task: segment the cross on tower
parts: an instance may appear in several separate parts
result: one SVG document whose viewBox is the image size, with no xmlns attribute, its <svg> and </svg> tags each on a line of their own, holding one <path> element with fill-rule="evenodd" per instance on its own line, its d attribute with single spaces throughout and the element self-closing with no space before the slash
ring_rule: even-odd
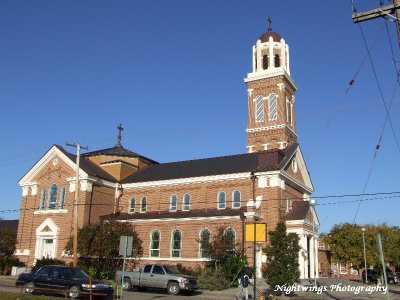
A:
<svg viewBox="0 0 400 300">
<path fill-rule="evenodd" d="M 271 23 L 271 18 L 269 15 L 267 19 L 268 23 L 268 30 L 267 28 L 268 32 L 272 31 L 271 25 L 272 21 Z"/>
<path fill-rule="evenodd" d="M 123 130 L 122 124 L 119 124 L 117 127 L 118 131 L 117 144 L 116 143 L 115 147 L 122 147 L 121 142 L 121 133 L 124 129 Z"/>
</svg>

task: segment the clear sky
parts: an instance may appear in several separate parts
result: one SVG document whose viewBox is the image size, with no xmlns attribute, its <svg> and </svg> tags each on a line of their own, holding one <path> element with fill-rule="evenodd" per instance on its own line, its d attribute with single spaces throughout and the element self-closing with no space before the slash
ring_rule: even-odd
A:
<svg viewBox="0 0 400 300">
<path fill-rule="evenodd" d="M 368 193 L 359 207 L 356 223 L 386 223 L 399 226 L 400 168 L 400 149 L 395 137 L 400 138 L 400 100 L 395 66 L 399 61 L 399 48 L 394 22 L 377 19 L 358 25 L 352 22 L 350 1 L 341 0 L 289 1 L 211 1 L 101 1 L 27 1 L 1 0 L 0 5 L 0 132 L 1 136 L 0 159 L 0 219 L 17 219 L 22 194 L 18 181 L 53 144 L 58 144 L 72 152 L 76 150 L 65 146 L 66 141 L 79 143 L 92 151 L 115 146 L 117 133 L 116 126 L 122 122 L 124 129 L 122 143 L 124 147 L 160 162 L 166 162 L 246 153 L 247 89 L 243 79 L 251 69 L 251 47 L 267 28 L 267 17 L 272 16 L 272 30 L 281 35 L 290 46 L 291 74 L 298 88 L 296 95 L 297 124 L 299 140 L 314 186 L 321 231 L 326 232 L 336 223 L 354 221 L 359 198 L 342 195 Z M 379 6 L 379 1 L 353 0 L 359 12 Z M 371 51 L 372 67 L 367 54 L 362 32 Z M 383 100 L 390 111 L 390 119 L 384 128 L 386 110 Z M 356 75 L 355 82 L 346 93 L 350 81 Z M 375 149 L 379 142 L 380 148 L 374 160 Z M 380 194 L 398 192 L 390 195 Z"/>
</svg>

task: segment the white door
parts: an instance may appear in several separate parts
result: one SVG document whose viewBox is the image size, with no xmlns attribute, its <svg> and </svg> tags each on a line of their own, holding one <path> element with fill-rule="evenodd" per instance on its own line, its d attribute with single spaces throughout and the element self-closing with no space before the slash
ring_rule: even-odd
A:
<svg viewBox="0 0 400 300">
<path fill-rule="evenodd" d="M 54 248 L 54 240 L 52 239 L 43 239 L 42 247 L 41 256 L 47 258 L 53 258 L 55 257 Z"/>
</svg>

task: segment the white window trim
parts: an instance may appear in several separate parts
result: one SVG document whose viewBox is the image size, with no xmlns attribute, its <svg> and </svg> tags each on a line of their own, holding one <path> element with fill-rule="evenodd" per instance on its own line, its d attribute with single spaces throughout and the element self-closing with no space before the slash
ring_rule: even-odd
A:
<svg viewBox="0 0 400 300">
<path fill-rule="evenodd" d="M 226 193 L 223 191 L 219 191 L 217 195 L 217 209 L 221 210 L 226 209 L 227 205 L 226 204 Z M 220 207 L 220 200 L 219 202 L 220 195 L 222 192 L 225 196 L 225 199 L 223 207 Z"/>
<path fill-rule="evenodd" d="M 132 197 L 131 197 L 129 201 L 128 212 L 130 214 L 134 214 L 136 211 L 136 198 Z M 133 208 L 132 206 L 132 202 L 134 203 Z"/>
<path fill-rule="evenodd" d="M 189 193 L 185 193 L 183 196 L 182 205 L 182 211 L 190 211 L 191 197 Z M 185 196 L 188 195 L 189 197 L 189 202 L 187 205 L 185 202 Z M 187 210 L 186 207 L 186 206 L 188 206 Z"/>
<path fill-rule="evenodd" d="M 233 191 L 232 194 L 232 209 L 240 209 L 241 207 L 241 193 L 239 189 L 237 189 Z M 234 197 L 235 192 L 238 192 L 239 194 L 239 206 L 237 207 L 234 206 L 235 202 L 233 201 L 235 200 Z"/>
<path fill-rule="evenodd" d="M 170 253 L 170 257 L 176 259 L 180 259 L 182 256 L 182 231 L 178 229 L 174 229 L 171 233 Z M 177 250 L 173 248 L 174 242 L 174 232 L 176 232 L 177 230 L 180 234 L 180 248 L 181 249 Z M 177 257 L 175 257 L 172 255 L 173 251 L 179 251 L 179 256 Z"/>
<path fill-rule="evenodd" d="M 211 230 L 206 227 L 206 228 L 201 229 L 199 233 L 199 244 L 198 242 L 199 246 L 198 253 L 198 258 L 203 259 L 210 259 L 206 257 L 202 257 L 202 253 L 201 240 L 202 242 L 201 238 L 203 231 L 208 231 L 210 235 L 209 238 L 210 241 L 211 239 Z"/>
<path fill-rule="evenodd" d="M 145 213 L 147 212 L 147 208 L 148 204 L 147 197 L 143 196 L 141 199 L 140 204 L 140 213 Z M 145 210 L 143 210 L 143 202 L 144 198 L 146 201 Z"/>
<path fill-rule="evenodd" d="M 278 95 L 275 93 L 271 92 L 268 96 L 268 115 L 269 121 L 274 121 L 278 120 Z M 273 118 L 271 118 L 271 96 L 274 95 L 275 95 L 275 117 Z"/>
<path fill-rule="evenodd" d="M 178 196 L 176 194 L 172 194 L 170 197 L 170 201 L 169 210 L 171 212 L 176 212 L 178 208 Z M 176 200 L 175 198 L 175 209 L 172 209 L 172 198 L 175 196 Z"/>
<path fill-rule="evenodd" d="M 160 256 L 161 248 L 160 250 L 161 242 L 161 233 L 159 229 L 155 229 L 151 231 L 150 236 L 149 254 L 149 257 L 152 258 L 159 258 Z M 152 248 L 153 242 L 153 233 L 157 231 L 159 235 L 159 247 L 158 249 L 154 248 Z M 158 251 L 158 256 L 152 256 L 151 252 L 153 251 Z"/>
</svg>

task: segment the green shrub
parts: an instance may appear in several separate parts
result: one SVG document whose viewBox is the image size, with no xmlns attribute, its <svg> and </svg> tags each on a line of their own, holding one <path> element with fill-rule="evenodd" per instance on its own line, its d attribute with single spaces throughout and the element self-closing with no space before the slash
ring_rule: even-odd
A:
<svg viewBox="0 0 400 300">
<path fill-rule="evenodd" d="M 32 268 L 32 273 L 33 273 L 38 269 L 43 266 L 48 265 L 66 265 L 66 264 L 63 260 L 52 258 L 47 258 L 43 257 L 43 258 L 37 260 L 33 267 Z"/>
<path fill-rule="evenodd" d="M 176 266 L 179 272 L 185 275 L 193 276 L 197 276 L 196 277 L 200 275 L 202 271 L 203 270 L 199 267 L 194 268 L 190 267 L 186 267 L 179 263 Z"/>
<path fill-rule="evenodd" d="M 233 255 L 227 257 L 222 261 L 221 262 L 219 267 L 223 272 L 225 275 L 226 279 L 230 282 L 231 282 L 230 286 L 237 286 L 238 284 L 238 277 L 243 268 L 247 268 L 248 270 L 247 259 L 245 256 L 239 255 Z"/>
<path fill-rule="evenodd" d="M 229 288 L 231 286 L 231 282 L 227 279 L 224 270 L 220 269 L 216 269 L 209 267 L 205 267 L 202 272 L 198 278 L 198 282 L 199 286 L 201 289 L 212 290 L 221 290 Z"/>
<path fill-rule="evenodd" d="M 13 266 L 20 267 L 24 266 L 26 265 L 17 258 L 13 256 L 3 256 L 1 257 L 0 258 L 0 274 L 3 275 L 10 275 Z"/>
</svg>

